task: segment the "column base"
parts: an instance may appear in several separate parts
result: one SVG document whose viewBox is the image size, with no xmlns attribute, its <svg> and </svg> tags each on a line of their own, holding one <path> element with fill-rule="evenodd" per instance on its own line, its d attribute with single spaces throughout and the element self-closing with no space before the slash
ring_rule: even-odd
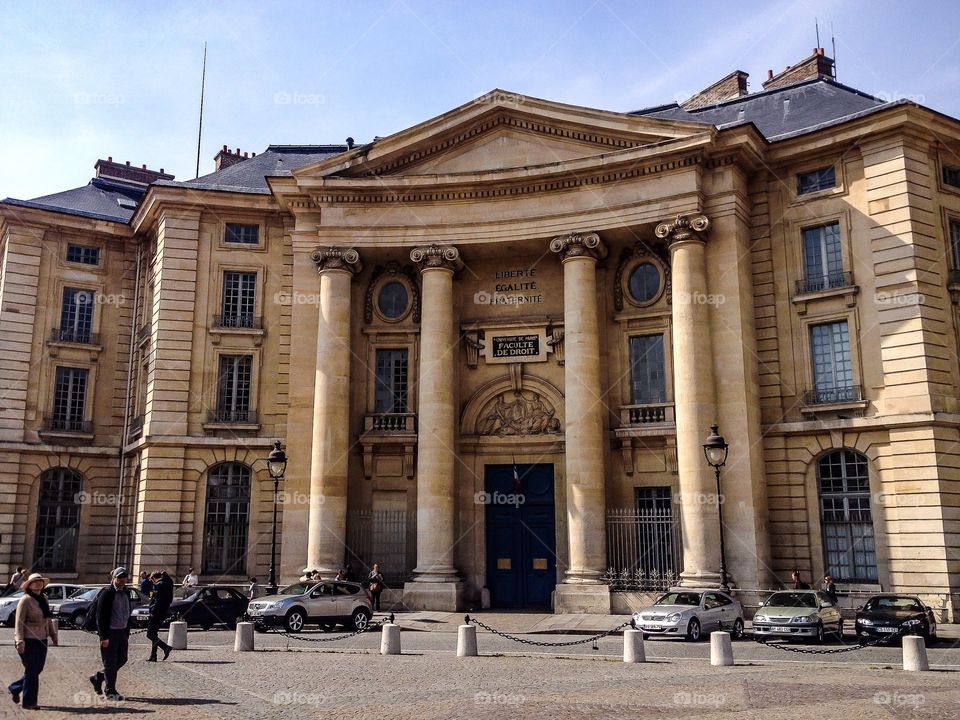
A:
<svg viewBox="0 0 960 720">
<path fill-rule="evenodd" d="M 559 614 L 611 614 L 611 607 L 610 590 L 607 584 L 583 584 L 561 583 L 556 586 L 554 593 L 554 613 Z"/>
<path fill-rule="evenodd" d="M 691 588 L 720 589 L 721 585 L 721 576 L 719 572 L 710 572 L 706 571 L 694 572 L 689 572 L 683 571 L 680 576 L 679 586 Z M 727 576 L 728 584 L 732 585 L 731 579 Z"/>
<path fill-rule="evenodd" d="M 464 585 L 463 581 L 447 582 L 424 582 L 412 581 L 404 584 L 403 593 L 403 603 L 409 610 L 431 610 L 451 612 L 456 612 L 464 608 Z"/>
</svg>

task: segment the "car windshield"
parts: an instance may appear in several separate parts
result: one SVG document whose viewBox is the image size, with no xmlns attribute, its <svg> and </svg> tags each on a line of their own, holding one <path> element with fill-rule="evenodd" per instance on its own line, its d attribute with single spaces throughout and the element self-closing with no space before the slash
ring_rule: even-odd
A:
<svg viewBox="0 0 960 720">
<path fill-rule="evenodd" d="M 78 594 L 71 596 L 71 599 L 80 600 L 93 600 L 99 592 L 101 588 L 93 588 L 84 591 Z"/>
<path fill-rule="evenodd" d="M 884 597 L 877 597 L 868 601 L 864 607 L 864 611 L 894 610 L 923 611 L 923 606 L 916 600 L 912 598 Z"/>
<path fill-rule="evenodd" d="M 817 608 L 816 595 L 811 592 L 779 592 L 774 594 L 764 603 L 764 607 L 785 607 L 808 608 Z"/>
<path fill-rule="evenodd" d="M 279 594 L 284 595 L 304 595 L 313 584 L 297 583 L 279 590 Z"/>
<path fill-rule="evenodd" d="M 701 596 L 699 593 L 685 592 L 671 592 L 663 595 L 655 602 L 655 605 L 671 605 L 694 606 L 699 606 Z"/>
</svg>

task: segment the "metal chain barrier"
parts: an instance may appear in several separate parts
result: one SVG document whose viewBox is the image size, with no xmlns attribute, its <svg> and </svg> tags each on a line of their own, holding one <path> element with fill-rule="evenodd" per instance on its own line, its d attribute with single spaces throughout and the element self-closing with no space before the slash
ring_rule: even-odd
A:
<svg viewBox="0 0 960 720">
<path fill-rule="evenodd" d="M 564 647 L 590 643 L 594 643 L 594 649 L 597 649 L 596 644 L 598 640 L 616 633 L 629 626 L 634 626 L 633 620 L 625 622 L 610 630 L 580 640 L 559 642 L 536 641 L 520 637 L 499 631 L 489 626 L 477 619 L 466 615 L 464 619 L 466 624 L 473 624 L 491 633 L 509 640 L 523 644 L 541 647 Z"/>
<path fill-rule="evenodd" d="M 828 655 L 844 653 L 885 644 L 898 637 L 903 636 L 905 631 L 901 628 L 894 633 L 879 637 L 875 640 L 871 641 L 859 641 L 854 645 L 837 648 L 828 648 L 824 649 L 820 648 L 807 648 L 793 647 L 778 643 L 773 643 L 755 638 L 758 644 L 764 645 L 779 650 L 800 654 L 823 655 Z"/>
<path fill-rule="evenodd" d="M 320 643 L 327 642 L 333 642 L 360 635 L 367 632 L 372 629 L 379 628 L 388 623 L 393 624 L 395 616 L 391 613 L 389 617 L 376 623 L 369 623 L 364 627 L 355 631 L 330 637 L 301 637 L 296 634 L 285 631 L 281 631 L 279 634 L 290 639 L 308 642 Z"/>
</svg>

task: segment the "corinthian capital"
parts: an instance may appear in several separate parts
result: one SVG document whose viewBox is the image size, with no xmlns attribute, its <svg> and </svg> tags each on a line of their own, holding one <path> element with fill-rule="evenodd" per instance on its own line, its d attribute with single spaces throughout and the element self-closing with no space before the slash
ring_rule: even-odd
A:
<svg viewBox="0 0 960 720">
<path fill-rule="evenodd" d="M 416 263 L 421 271 L 433 268 L 447 269 L 456 272 L 464 267 L 459 251 L 455 246 L 431 244 L 432 245 L 415 248 L 411 251 L 410 256 L 411 260 Z"/>
<path fill-rule="evenodd" d="M 608 250 L 597 233 L 572 233 L 565 235 L 559 236 L 552 239 L 549 246 L 551 251 L 559 254 L 562 260 L 574 257 L 587 257 L 595 259 L 602 259 L 606 257 Z"/>
<path fill-rule="evenodd" d="M 705 242 L 705 236 L 710 224 L 709 219 L 703 215 L 678 215 L 674 221 L 661 223 L 655 229 L 655 233 L 658 238 L 667 240 L 668 245 L 690 240 Z"/>
<path fill-rule="evenodd" d="M 362 267 L 359 254 L 355 249 L 331 246 L 324 248 L 317 248 L 311 255 L 311 259 L 317 264 L 318 274 L 331 270 L 345 270 L 355 275 L 361 271 Z"/>
</svg>

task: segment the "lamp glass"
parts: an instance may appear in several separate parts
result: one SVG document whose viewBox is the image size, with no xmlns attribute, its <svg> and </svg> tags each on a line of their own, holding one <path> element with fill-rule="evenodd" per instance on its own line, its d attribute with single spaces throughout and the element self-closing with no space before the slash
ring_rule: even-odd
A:
<svg viewBox="0 0 960 720">
<path fill-rule="evenodd" d="M 727 451 L 727 447 L 723 445 L 719 446 L 705 446 L 705 451 L 708 463 L 712 466 L 716 467 L 724 464 L 726 459 Z"/>
</svg>

